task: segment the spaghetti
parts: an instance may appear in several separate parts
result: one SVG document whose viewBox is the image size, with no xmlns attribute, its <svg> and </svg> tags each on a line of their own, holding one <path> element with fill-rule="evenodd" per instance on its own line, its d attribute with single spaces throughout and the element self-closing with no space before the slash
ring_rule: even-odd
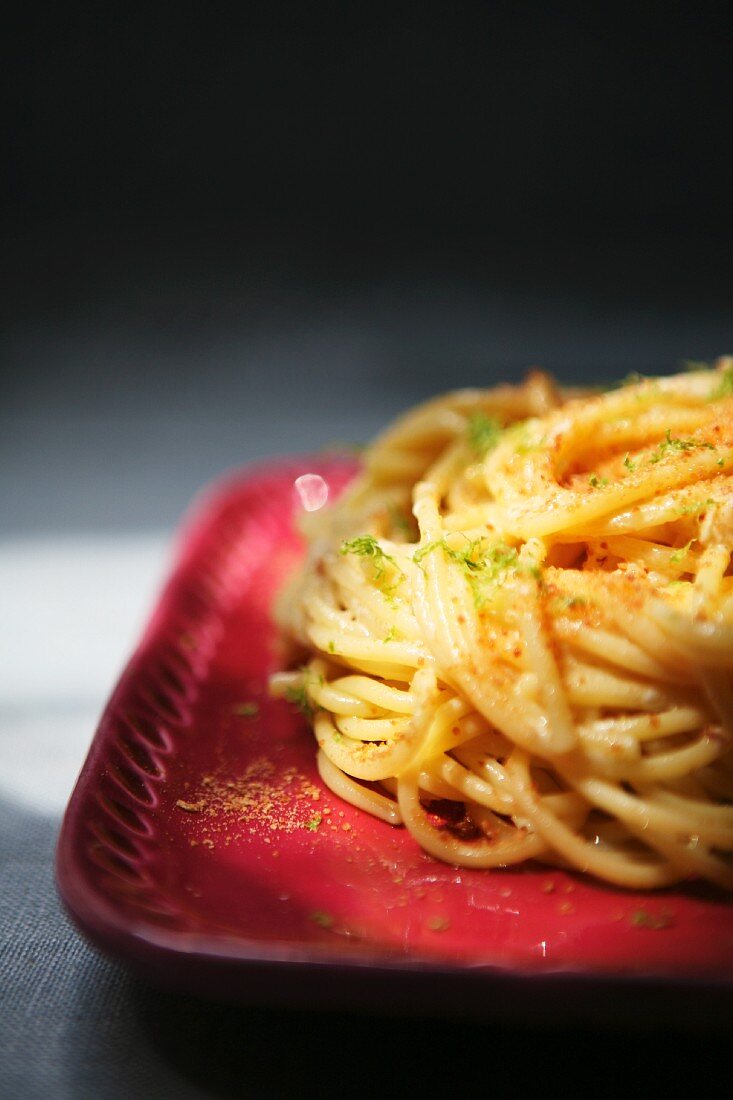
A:
<svg viewBox="0 0 733 1100">
<path fill-rule="evenodd" d="M 366 451 L 361 475 L 337 504 L 303 518 L 309 557 L 279 600 L 278 622 L 307 655 L 300 668 L 273 676 L 272 691 L 299 701 L 313 724 L 322 781 L 338 796 L 394 825 L 404 824 L 425 852 L 453 864 L 484 869 L 532 860 L 569 867 L 625 887 L 656 888 L 695 876 L 733 890 L 733 360 L 720 360 L 714 367 L 663 378 L 633 380 L 607 393 L 560 391 L 544 373 L 532 372 L 522 385 L 454 392 L 426 403 L 401 418 Z"/>
</svg>

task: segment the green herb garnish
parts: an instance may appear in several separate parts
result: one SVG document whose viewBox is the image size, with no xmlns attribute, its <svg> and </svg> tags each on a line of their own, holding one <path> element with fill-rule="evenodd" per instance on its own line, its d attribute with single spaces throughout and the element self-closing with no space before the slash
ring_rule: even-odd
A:
<svg viewBox="0 0 733 1100">
<path fill-rule="evenodd" d="M 686 545 L 680 548 L 671 555 L 670 562 L 674 564 L 679 564 L 684 560 L 687 555 L 693 541 L 696 541 L 691 538 Z"/>
<path fill-rule="evenodd" d="M 303 672 L 303 677 L 300 683 L 286 688 L 284 694 L 284 698 L 295 705 L 306 718 L 311 719 L 318 708 L 311 699 L 309 693 L 309 687 L 315 684 L 323 685 L 323 676 L 316 677 L 307 667 Z"/>
<path fill-rule="evenodd" d="M 720 375 L 720 378 L 711 395 L 711 400 L 715 400 L 727 397 L 733 396 L 733 364 L 723 369 Z"/>
<path fill-rule="evenodd" d="M 599 478 L 596 474 L 591 474 L 589 478 L 589 484 L 591 488 L 596 489 L 606 487 L 609 483 L 608 478 L 603 477 Z"/>
<path fill-rule="evenodd" d="M 681 517 L 687 515 L 697 515 L 710 506 L 714 506 L 716 502 L 713 499 L 709 498 L 703 501 L 696 501 L 684 506 L 679 509 L 678 516 Z"/>
<path fill-rule="evenodd" d="M 390 603 L 394 603 L 394 591 L 405 577 L 397 565 L 393 557 L 384 551 L 375 537 L 371 535 L 362 535 L 346 541 L 342 544 L 340 554 L 355 554 L 371 561 L 373 569 L 373 581 L 380 589 L 383 595 Z M 396 574 L 396 578 L 391 585 L 385 584 L 387 563 L 391 564 Z"/>
<path fill-rule="evenodd" d="M 330 929 L 334 923 L 334 919 L 332 915 L 325 911 L 317 910 L 310 913 L 310 918 L 313 922 L 326 929 Z"/>
<path fill-rule="evenodd" d="M 394 559 L 383 550 L 374 536 L 370 535 L 363 535 L 343 542 L 340 552 L 342 555 L 355 554 L 361 557 L 373 559 L 374 575 L 376 581 L 382 580 L 385 570 L 385 563 L 390 562 L 394 565 Z"/>
<path fill-rule="evenodd" d="M 584 597 L 576 595 L 568 596 L 560 597 L 557 602 L 557 606 L 562 609 L 569 610 L 573 610 L 577 608 L 587 606 L 588 600 Z"/>
<path fill-rule="evenodd" d="M 323 820 L 323 816 L 320 814 L 315 814 L 306 824 L 306 829 L 313 832 L 317 831 L 321 824 Z"/>
<path fill-rule="evenodd" d="M 502 432 L 502 428 L 500 423 L 495 417 L 491 417 L 481 412 L 477 412 L 471 415 L 468 425 L 468 439 L 472 448 L 480 457 L 484 456 L 498 444 Z"/>
<path fill-rule="evenodd" d="M 409 515 L 401 508 L 396 505 L 391 505 L 389 509 L 389 515 L 393 528 L 405 537 L 409 539 L 412 534 L 412 527 Z"/>
<path fill-rule="evenodd" d="M 644 909 L 638 909 L 631 914 L 630 921 L 633 926 L 640 928 L 646 928 L 652 930 L 661 930 L 669 927 L 673 921 L 672 913 L 664 911 L 658 914 L 651 913 Z"/>
<path fill-rule="evenodd" d="M 622 387 L 640 384 L 647 381 L 649 379 L 636 371 L 632 371 L 623 378 L 619 384 Z"/>
<path fill-rule="evenodd" d="M 236 704 L 232 707 L 232 713 L 238 717 L 249 718 L 256 717 L 259 713 L 259 705 L 255 702 L 244 702 Z"/>
<path fill-rule="evenodd" d="M 310 718 L 313 716 L 314 708 L 304 685 L 288 687 L 285 691 L 284 696 L 286 700 L 294 704 L 306 718 Z"/>
<path fill-rule="evenodd" d="M 516 454 L 527 454 L 537 450 L 545 444 L 545 437 L 544 435 L 536 439 L 532 439 L 532 429 L 534 422 L 530 418 L 513 423 L 511 427 L 507 429 L 508 436 L 514 443 L 514 449 Z"/>
<path fill-rule="evenodd" d="M 650 462 L 654 464 L 659 462 L 670 453 L 677 453 L 686 452 L 697 449 L 705 449 L 716 450 L 713 444 L 706 441 L 700 441 L 690 438 L 686 439 L 671 437 L 671 429 L 667 428 L 665 432 L 665 437 L 664 441 L 658 444 L 657 448 L 650 458 Z"/>
<path fill-rule="evenodd" d="M 445 553 L 448 558 L 462 568 L 472 587 L 476 606 L 481 607 L 488 597 L 487 588 L 498 585 L 511 573 L 527 573 L 538 579 L 540 575 L 540 568 L 520 563 L 517 550 L 502 543 L 490 543 L 488 539 L 481 537 L 467 542 L 466 546 L 458 549 L 449 546 L 444 538 L 427 544 L 416 551 L 412 559 L 419 565 L 426 555 L 440 549 Z"/>
</svg>

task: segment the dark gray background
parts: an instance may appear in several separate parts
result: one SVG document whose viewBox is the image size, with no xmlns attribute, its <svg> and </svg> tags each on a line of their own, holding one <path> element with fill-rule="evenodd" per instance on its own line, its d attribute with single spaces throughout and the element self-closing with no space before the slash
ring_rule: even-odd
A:
<svg viewBox="0 0 733 1100">
<path fill-rule="evenodd" d="M 363 440 L 406 405 L 441 388 L 519 378 L 528 365 L 542 365 L 568 381 L 603 381 L 634 372 L 659 373 L 733 349 L 733 220 L 730 179 L 730 14 L 725 3 L 615 5 L 466 2 L 300 4 L 277 1 L 265 4 L 27 4 L 16 8 L 3 30 L 7 171 L 1 186 L 0 550 L 10 578 L 25 577 L 18 555 L 81 551 L 84 562 L 121 566 L 128 544 L 142 557 L 170 535 L 193 494 L 226 469 L 280 453 Z M 611 1063 L 641 1086 L 663 1086 L 714 1066 L 720 1039 L 695 1037 L 695 1047 L 657 1032 L 614 1039 L 589 1029 L 559 1036 L 511 1026 L 239 1010 L 156 993 L 89 951 L 64 922 L 53 891 L 51 865 L 59 808 L 31 813 L 11 797 L 0 808 L 0 1096 L 336 1095 L 351 1086 L 329 1055 L 334 1037 L 366 1081 L 365 1048 L 380 1061 L 374 1087 L 450 1088 L 486 1051 L 501 1082 L 516 1064 L 524 1089 L 559 1076 L 608 1095 L 619 1084 L 597 1067 Z M 4 661 L 0 713 L 7 745 L 27 744 L 27 782 L 34 756 L 53 750 L 53 727 L 92 732 L 92 679 L 81 703 L 56 689 L 66 676 L 82 689 L 96 623 L 121 630 L 119 608 L 77 606 L 75 590 L 30 635 L 17 589 L 2 641 L 15 656 L 20 637 L 28 655 L 20 685 Z M 53 560 L 27 582 L 36 606 L 53 599 Z M 583 1051 L 590 1068 L 568 1067 L 570 1051 Z M 430 1057 L 439 1043 L 451 1050 L 452 1062 Z"/>
<path fill-rule="evenodd" d="M 25 5 L 14 12 L 4 36 L 9 171 L 2 182 L 2 391 L 0 405 L 1 512 L 5 531 L 171 526 L 196 488 L 227 467 L 275 453 L 316 447 L 335 438 L 363 439 L 402 407 L 437 389 L 518 377 L 529 364 L 542 364 L 570 381 L 674 370 L 682 359 L 709 357 L 731 349 L 733 208 L 730 189 L 729 8 L 725 3 L 614 5 L 466 2 L 269 4 L 116 4 Z"/>
</svg>

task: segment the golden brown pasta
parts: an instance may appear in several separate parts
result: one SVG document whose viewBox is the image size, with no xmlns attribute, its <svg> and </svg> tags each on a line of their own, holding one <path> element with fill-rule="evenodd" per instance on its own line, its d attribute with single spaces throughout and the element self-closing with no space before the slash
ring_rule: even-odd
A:
<svg viewBox="0 0 733 1100">
<path fill-rule="evenodd" d="M 303 518 L 309 558 L 279 600 L 278 623 L 308 654 L 302 668 L 273 677 L 273 692 L 299 698 L 313 721 L 321 778 L 334 793 L 392 824 L 404 824 L 427 853 L 456 865 L 487 868 L 533 860 L 570 867 L 623 886 L 651 889 L 696 876 L 733 889 L 733 574 L 733 360 L 720 360 L 715 367 L 656 379 L 637 379 L 605 393 L 561 392 L 547 376 L 534 371 L 522 385 L 455 392 L 424 404 L 397 421 L 366 452 L 361 474 L 339 503 Z"/>
</svg>

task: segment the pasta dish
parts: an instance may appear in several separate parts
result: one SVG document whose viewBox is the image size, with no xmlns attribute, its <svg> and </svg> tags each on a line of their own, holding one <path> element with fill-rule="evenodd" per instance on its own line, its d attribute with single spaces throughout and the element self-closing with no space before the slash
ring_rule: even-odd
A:
<svg viewBox="0 0 733 1100">
<path fill-rule="evenodd" d="M 521 385 L 457 391 L 427 402 L 400 418 L 366 450 L 360 474 L 339 501 L 302 517 L 308 559 L 278 600 L 277 623 L 300 650 L 299 668 L 273 676 L 272 691 L 299 702 L 312 724 L 321 779 L 336 795 L 393 825 L 404 825 L 429 855 L 456 865 L 477 868 L 503 867 L 530 860 L 575 869 L 624 887 L 648 889 L 696 877 L 733 890 L 733 358 L 671 376 L 632 379 L 606 392 L 562 390 L 544 373 L 532 372 Z"/>
</svg>

